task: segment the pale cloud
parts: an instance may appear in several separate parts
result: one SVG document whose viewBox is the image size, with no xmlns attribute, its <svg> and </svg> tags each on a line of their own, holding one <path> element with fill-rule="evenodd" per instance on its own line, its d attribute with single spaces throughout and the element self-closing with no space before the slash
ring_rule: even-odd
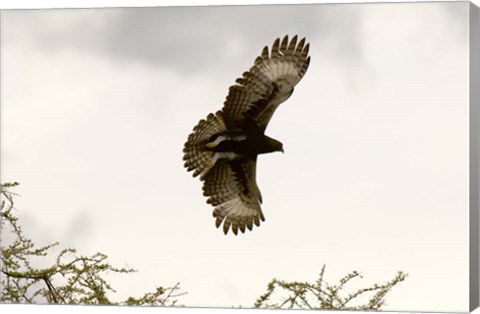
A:
<svg viewBox="0 0 480 314">
<path fill-rule="evenodd" d="M 114 9 L 80 10 L 44 10 L 9 12 L 5 18 L 11 29 L 6 35 L 6 43 L 21 41 L 25 39 L 51 54 L 64 49 L 77 52 L 96 54 L 113 59 L 125 65 L 134 62 L 147 63 L 152 66 L 174 69 L 188 74 L 209 71 L 216 71 L 228 65 L 242 60 L 241 56 L 246 53 L 257 51 L 275 38 L 287 34 L 318 38 L 317 43 L 325 42 L 324 52 L 343 55 L 354 61 L 361 56 L 358 33 L 363 11 L 360 5 L 347 7 L 339 5 L 309 7 L 306 11 L 305 5 L 262 5 L 264 6 L 185 7 Z M 225 54 L 233 44 L 236 49 L 236 54 Z"/>
<path fill-rule="evenodd" d="M 20 181 L 18 209 L 39 231 L 40 237 L 56 240 L 64 238 L 87 252 L 105 251 L 114 264 L 131 264 L 140 271 L 129 278 L 111 278 L 122 297 L 178 281 L 190 293 L 181 300 L 185 305 L 212 306 L 251 305 L 273 277 L 292 280 L 312 280 L 325 262 L 332 281 L 353 269 L 362 270 L 371 282 L 387 280 L 399 269 L 410 273 L 409 279 L 389 299 L 389 310 L 463 310 L 468 278 L 467 260 L 468 108 L 468 46 L 464 4 L 432 4 L 350 5 L 306 6 L 32 11 L 10 12 L 3 18 L 2 83 L 2 181 Z M 248 67 L 263 46 L 285 33 L 305 35 L 311 43 L 312 64 L 290 100 L 280 107 L 266 132 L 285 143 L 286 153 L 259 157 L 258 180 L 264 199 L 265 225 L 240 237 L 226 237 L 214 227 L 211 210 L 201 193 L 201 184 L 183 169 L 181 146 L 197 121 L 221 107 L 229 85 Z M 444 277 L 457 290 L 444 290 Z M 451 7 L 462 7 L 452 14 Z"/>
</svg>

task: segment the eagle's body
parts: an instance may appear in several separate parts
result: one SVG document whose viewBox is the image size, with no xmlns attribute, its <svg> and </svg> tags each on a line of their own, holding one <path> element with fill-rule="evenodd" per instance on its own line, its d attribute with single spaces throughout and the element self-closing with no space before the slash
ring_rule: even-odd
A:
<svg viewBox="0 0 480 314">
<path fill-rule="evenodd" d="M 262 130 L 254 126 L 254 127 L 242 131 L 236 130 L 224 133 L 216 134 L 212 137 L 211 141 L 206 144 L 206 150 L 210 150 L 217 153 L 232 153 L 239 158 L 253 158 L 260 154 L 263 154 L 283 150 L 283 146 L 280 142 L 265 135 Z"/>
<path fill-rule="evenodd" d="M 297 35 L 289 41 L 286 35 L 280 43 L 280 39 L 275 40 L 270 55 L 266 46 L 263 50 L 261 56 L 255 60 L 255 64 L 236 81 L 237 85 L 231 86 L 222 110 L 208 115 L 206 119 L 200 121 L 189 136 L 184 148 L 185 167 L 204 182 L 203 191 L 208 198 L 207 202 L 216 207 L 213 213 L 218 228 L 223 222 L 223 229 L 226 235 L 230 227 L 236 235 L 239 228 L 243 233 L 246 227 L 251 230 L 254 224 L 258 226 L 264 218 L 260 205 L 262 198 L 256 182 L 256 160 L 258 155 L 283 150 L 282 143 L 265 135 L 267 125 L 276 108 L 291 96 L 295 86 L 306 72 L 310 60 L 308 56 L 309 44 L 305 45 L 305 38 L 297 43 Z"/>
</svg>

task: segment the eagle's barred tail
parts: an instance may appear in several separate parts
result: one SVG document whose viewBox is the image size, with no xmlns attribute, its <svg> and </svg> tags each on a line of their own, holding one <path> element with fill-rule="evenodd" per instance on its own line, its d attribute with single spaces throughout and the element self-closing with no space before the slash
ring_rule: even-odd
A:
<svg viewBox="0 0 480 314">
<path fill-rule="evenodd" d="M 243 234 L 247 228 L 251 231 L 254 223 L 258 227 L 261 221 L 265 221 L 265 218 L 262 212 L 254 212 L 250 211 L 243 216 L 241 215 L 229 215 L 231 210 L 226 205 L 231 202 L 237 200 L 235 199 L 230 201 L 215 208 L 213 212 L 213 217 L 217 219 L 215 221 L 215 225 L 218 229 L 223 223 L 223 228 L 224 234 L 228 234 L 230 227 L 233 233 L 237 236 L 239 229 Z M 241 208 L 245 211 L 245 207 Z"/>
<path fill-rule="evenodd" d="M 202 179 L 208 171 L 215 163 L 214 151 L 206 149 L 209 141 L 212 137 L 214 135 L 225 132 L 227 129 L 221 111 L 218 111 L 214 114 L 210 113 L 206 119 L 202 119 L 194 128 L 192 133 L 188 137 L 183 150 L 184 154 L 183 160 L 186 161 L 184 165 L 187 169 L 187 171 L 193 171 L 193 177 L 200 175 Z"/>
</svg>

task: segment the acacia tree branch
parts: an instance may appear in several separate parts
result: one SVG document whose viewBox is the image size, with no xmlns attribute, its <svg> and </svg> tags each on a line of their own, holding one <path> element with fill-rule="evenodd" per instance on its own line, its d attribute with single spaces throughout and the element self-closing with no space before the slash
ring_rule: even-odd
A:
<svg viewBox="0 0 480 314">
<path fill-rule="evenodd" d="M 126 304 L 118 302 L 114 302 L 109 299 L 108 294 L 116 292 L 103 275 L 109 272 L 124 274 L 134 272 L 134 269 L 114 267 L 107 261 L 108 257 L 100 252 L 90 256 L 79 256 L 75 249 L 64 249 L 58 255 L 54 256 L 52 250 L 59 242 L 38 247 L 29 239 L 25 237 L 17 218 L 14 214 L 14 194 L 9 189 L 18 185 L 18 182 L 0 184 L 0 195 L 3 199 L 0 203 L 0 224 L 3 234 L 6 226 L 13 236 L 10 245 L 2 244 L 1 248 L 0 283 L 0 302 L 35 303 L 41 300 L 50 303 L 77 304 Z M 145 294 L 144 298 L 138 300 L 138 305 L 147 304 L 165 306 L 172 306 L 176 304 L 178 298 L 187 292 L 179 292 L 179 282 L 174 287 L 165 289 L 160 287 L 154 292 Z M 46 268 L 34 268 L 34 260 L 39 257 L 53 257 L 53 264 Z"/>
<path fill-rule="evenodd" d="M 288 308 L 311 309 L 331 309 L 354 310 L 378 310 L 384 305 L 386 296 L 391 290 L 395 286 L 406 279 L 407 275 L 402 272 L 398 272 L 394 278 L 385 284 L 375 284 L 369 287 L 359 289 L 353 293 L 342 296 L 341 291 L 355 278 L 363 278 L 357 271 L 353 271 L 340 279 L 338 285 L 330 285 L 324 281 L 324 277 L 325 265 L 324 265 L 317 280 L 313 284 L 306 282 L 287 282 L 275 279 L 268 284 L 267 291 L 257 299 L 254 305 L 255 308 L 274 308 L 279 309 Z M 360 296 L 367 293 L 374 293 L 367 302 L 368 303 L 349 306 L 346 305 L 354 301 L 358 301 Z M 287 293 L 287 298 L 282 298 L 282 301 L 275 303 L 267 302 L 278 293 Z"/>
</svg>

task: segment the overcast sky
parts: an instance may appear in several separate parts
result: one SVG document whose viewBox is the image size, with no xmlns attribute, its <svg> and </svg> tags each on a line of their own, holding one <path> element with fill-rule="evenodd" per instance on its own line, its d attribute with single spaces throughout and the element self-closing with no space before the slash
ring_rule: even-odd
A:
<svg viewBox="0 0 480 314">
<path fill-rule="evenodd" d="M 2 83 L 1 132 L 2 182 L 18 181 L 16 206 L 25 232 L 39 244 L 57 241 L 84 254 L 106 253 L 114 265 L 128 265 L 140 270 L 136 274 L 111 278 L 120 299 L 179 282 L 187 294 L 179 302 L 188 306 L 252 306 L 272 278 L 315 281 L 323 264 L 327 265 L 326 279 L 333 282 L 354 269 L 365 274 L 360 286 L 391 279 L 399 269 L 410 274 L 407 280 L 389 294 L 385 310 L 446 311 L 468 311 L 468 3 L 352 4 L 347 5 L 216 7 L 11 11 L 2 13 Z M 285 153 L 259 156 L 257 180 L 263 195 L 266 222 L 251 232 L 234 237 L 215 228 L 210 206 L 202 195 L 201 183 L 183 168 L 182 147 L 197 120 L 221 108 L 230 84 L 250 67 L 262 48 L 285 34 L 304 36 L 311 45 L 311 66 L 291 98 L 277 110 L 266 133 L 284 143 Z"/>
</svg>

